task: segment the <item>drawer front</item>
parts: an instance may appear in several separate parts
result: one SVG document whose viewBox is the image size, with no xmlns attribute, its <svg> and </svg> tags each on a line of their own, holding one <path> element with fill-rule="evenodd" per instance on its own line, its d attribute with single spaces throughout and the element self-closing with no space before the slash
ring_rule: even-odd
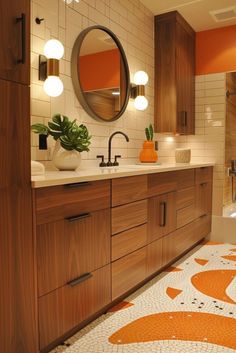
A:
<svg viewBox="0 0 236 353">
<path fill-rule="evenodd" d="M 147 246 L 147 276 L 150 276 L 161 268 L 163 263 L 162 258 L 162 239 L 160 239 L 158 240 L 153 242 Z"/>
<path fill-rule="evenodd" d="M 201 217 L 205 215 L 208 215 L 212 213 L 212 182 L 203 182 L 197 185 L 196 186 L 196 195 L 195 199 L 196 203 L 196 218 Z"/>
<path fill-rule="evenodd" d="M 195 178 L 195 173 L 194 169 L 190 169 L 186 170 L 181 170 L 177 171 L 177 179 L 178 183 L 177 184 L 177 188 L 178 190 L 188 188 L 192 186 L 194 186 Z"/>
<path fill-rule="evenodd" d="M 88 318 L 111 302 L 110 273 L 110 265 L 108 265 L 92 273 L 91 276 L 84 277 L 85 280 L 74 286 L 67 285 L 40 298 L 39 299 L 39 325 L 40 347 L 41 350 L 81 323 L 84 320 Z"/>
<path fill-rule="evenodd" d="M 147 197 L 147 175 L 140 175 L 142 176 L 137 176 L 124 178 L 114 179 L 112 181 L 112 206 L 116 206 L 136 201 L 144 199 Z"/>
<path fill-rule="evenodd" d="M 195 237 L 196 241 L 203 239 L 205 237 L 210 234 L 211 230 L 211 223 L 212 219 L 211 215 L 207 215 L 201 217 L 195 221 L 194 222 L 194 227 Z"/>
<path fill-rule="evenodd" d="M 93 212 L 87 215 L 83 215 L 78 218 L 73 218 L 37 226 L 37 253 L 38 275 L 38 294 L 41 296 L 55 289 L 65 285 L 68 282 L 78 277 L 84 273 L 93 271 L 100 267 L 104 266 L 110 262 L 110 209 Z"/>
<path fill-rule="evenodd" d="M 147 200 L 142 200 L 144 201 L 140 201 L 129 204 L 116 207 L 112 209 L 112 234 L 116 234 L 134 227 L 147 222 Z"/>
<path fill-rule="evenodd" d="M 191 222 L 195 219 L 196 212 L 195 207 L 195 203 L 177 211 L 177 228 L 183 227 L 185 225 Z"/>
<path fill-rule="evenodd" d="M 113 300 L 130 290 L 140 282 L 146 278 L 146 247 L 138 250 L 112 263 L 112 300 Z"/>
<path fill-rule="evenodd" d="M 176 172 L 162 172 L 164 173 L 160 173 L 152 174 L 148 175 L 148 193 L 149 197 L 166 193 L 177 190 L 178 180 L 178 176 Z"/>
<path fill-rule="evenodd" d="M 101 209 L 110 208 L 110 181 L 106 180 L 104 181 L 100 181 L 84 183 L 79 183 L 60 186 L 42 188 L 36 189 L 36 220 L 37 224 L 42 224 L 51 222 L 78 214 L 94 211 Z"/>
<path fill-rule="evenodd" d="M 162 195 L 151 198 L 148 201 L 148 241 L 151 242 L 160 238 L 163 236 L 172 232 L 176 229 L 176 192 L 172 192 L 167 194 Z"/>
<path fill-rule="evenodd" d="M 189 224 L 164 237 L 163 240 L 163 264 L 166 264 L 172 261 L 183 253 L 197 242 L 195 235 L 195 229 L 194 222 L 193 222 Z"/>
<path fill-rule="evenodd" d="M 114 261 L 140 248 L 146 245 L 147 243 L 147 224 L 142 225 L 123 232 L 116 235 L 112 237 L 112 261 Z"/>
<path fill-rule="evenodd" d="M 183 189 L 177 192 L 177 197 L 176 206 L 177 210 L 184 208 L 191 205 L 195 203 L 195 187 L 191 187 L 189 188 Z"/>
<path fill-rule="evenodd" d="M 204 182 L 211 181 L 212 181 L 213 175 L 213 167 L 203 167 L 199 168 L 196 168 L 195 171 L 195 180 L 197 184 Z"/>
</svg>

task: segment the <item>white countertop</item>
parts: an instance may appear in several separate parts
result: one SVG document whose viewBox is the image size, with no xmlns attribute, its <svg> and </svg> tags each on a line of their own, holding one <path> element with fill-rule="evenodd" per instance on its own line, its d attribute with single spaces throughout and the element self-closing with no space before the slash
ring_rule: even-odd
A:
<svg viewBox="0 0 236 353">
<path fill-rule="evenodd" d="M 61 185 L 80 182 L 92 181 L 117 178 L 131 176 L 146 174 L 159 173 L 163 172 L 197 168 L 209 166 L 214 166 L 214 163 L 206 163 L 170 164 L 164 163 L 160 165 L 122 165 L 118 167 L 108 167 L 102 168 L 98 167 L 82 169 L 78 169 L 77 171 L 46 171 L 44 175 L 36 176 L 32 176 L 32 187 L 36 188 L 52 186 Z"/>
</svg>

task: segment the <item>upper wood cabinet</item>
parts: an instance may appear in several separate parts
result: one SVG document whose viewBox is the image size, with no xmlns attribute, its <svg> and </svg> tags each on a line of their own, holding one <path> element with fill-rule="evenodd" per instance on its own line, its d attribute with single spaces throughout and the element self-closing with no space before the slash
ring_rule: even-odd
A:
<svg viewBox="0 0 236 353">
<path fill-rule="evenodd" d="M 0 78 L 29 85 L 30 77 L 29 67 L 30 63 L 30 1 L 28 0 L 10 1 L 0 0 L 0 15 L 1 21 L 0 40 L 1 44 L 0 67 Z"/>
<path fill-rule="evenodd" d="M 194 78 L 195 72 L 195 32 L 177 11 L 173 11 L 162 15 L 155 16 L 155 131 L 164 133 L 169 132 L 181 134 L 194 134 L 195 128 L 195 118 L 194 114 L 195 96 L 195 82 Z"/>
</svg>

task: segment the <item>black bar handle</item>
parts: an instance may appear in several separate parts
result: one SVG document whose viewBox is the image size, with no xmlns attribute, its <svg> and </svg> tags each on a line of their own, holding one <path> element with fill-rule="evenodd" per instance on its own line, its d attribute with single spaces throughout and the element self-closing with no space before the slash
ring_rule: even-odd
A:
<svg viewBox="0 0 236 353">
<path fill-rule="evenodd" d="M 207 184 L 208 183 L 204 182 L 199 185 L 203 187 L 207 186 Z"/>
<path fill-rule="evenodd" d="M 81 214 L 74 216 L 66 218 L 64 219 L 67 220 L 69 222 L 73 222 L 84 219 L 92 216 L 91 215 L 90 213 L 83 213 L 85 214 Z"/>
<path fill-rule="evenodd" d="M 26 62 L 26 16 L 23 12 L 21 15 L 21 17 L 16 18 L 17 22 L 21 22 L 21 57 L 22 58 L 18 59 L 17 63 L 25 64 Z"/>
<path fill-rule="evenodd" d="M 76 285 L 80 284 L 85 281 L 92 277 L 93 276 L 92 273 L 87 273 L 79 277 L 78 278 L 71 281 L 67 282 L 67 286 L 68 285 L 72 287 L 76 286 Z"/>
<path fill-rule="evenodd" d="M 181 125 L 184 127 L 188 126 L 187 125 L 187 111 L 181 111 Z"/>
<path fill-rule="evenodd" d="M 84 186 L 92 184 L 89 182 L 80 182 L 78 183 L 72 183 L 64 185 L 64 187 L 69 189 L 74 188 L 80 188 Z"/>
<path fill-rule="evenodd" d="M 159 223 L 160 227 L 165 227 L 166 225 L 166 202 L 161 202 L 160 205 L 161 215 L 160 219 L 161 217 L 161 222 L 160 225 Z"/>
</svg>

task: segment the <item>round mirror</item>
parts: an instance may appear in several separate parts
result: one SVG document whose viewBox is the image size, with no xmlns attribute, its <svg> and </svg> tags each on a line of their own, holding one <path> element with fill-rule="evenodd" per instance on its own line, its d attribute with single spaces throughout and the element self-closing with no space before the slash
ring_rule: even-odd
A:
<svg viewBox="0 0 236 353">
<path fill-rule="evenodd" d="M 89 115 L 96 119 L 106 121 L 113 121 L 119 118 L 124 112 L 128 103 L 130 92 L 130 83 L 128 63 L 123 49 L 121 44 L 117 37 L 108 28 L 101 26 L 93 26 L 83 30 L 76 40 L 73 48 L 71 64 L 72 80 L 75 92 L 80 103 Z"/>
</svg>

